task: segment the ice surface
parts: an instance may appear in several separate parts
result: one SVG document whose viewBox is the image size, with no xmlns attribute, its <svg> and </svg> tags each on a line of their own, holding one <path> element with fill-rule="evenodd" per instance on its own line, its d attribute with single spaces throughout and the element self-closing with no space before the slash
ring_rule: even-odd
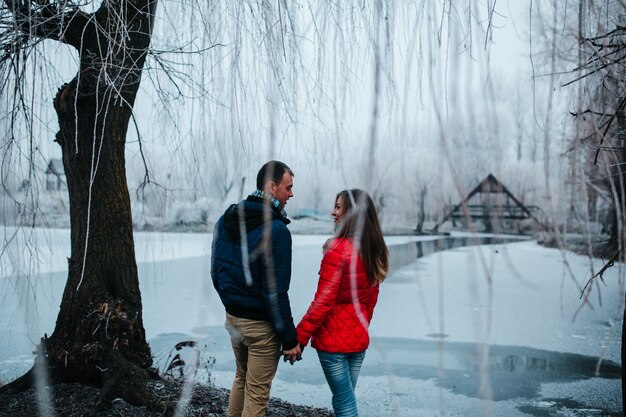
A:
<svg viewBox="0 0 626 417">
<path fill-rule="evenodd" d="M 619 368 L 624 266 L 619 264 L 605 273 L 604 284 L 594 285 L 588 305 L 581 305 L 580 290 L 594 271 L 600 269 L 602 262 L 542 247 L 531 241 L 457 248 L 426 256 L 399 268 L 384 282 L 371 327 L 372 342 L 356 389 L 362 416 L 420 416 L 445 414 L 450 416 L 495 415 L 520 416 L 543 407 L 569 416 L 565 410 L 602 407 L 612 410 L 621 408 Z M 157 364 L 162 370 L 175 343 L 191 338 L 200 342 L 203 357 L 217 360 L 210 368 L 212 380 L 219 386 L 230 387 L 235 366 L 224 326 L 224 310 L 208 278 L 211 234 L 135 233 L 146 330 Z M 6 275 L 0 278 L 0 379 L 5 382 L 25 371 L 32 362 L 32 349 L 44 332 L 52 332 L 67 272 L 55 259 L 68 256 L 69 236 L 65 230 L 37 230 L 38 253 L 48 260 L 39 263 L 38 272 L 27 281 L 24 276 Z M 281 363 L 271 394 L 293 402 L 330 407 L 330 395 L 313 349 L 307 347 L 302 361 L 293 366 Z M 315 292 L 322 245 L 328 235 L 294 235 L 293 273 L 290 294 L 295 319 L 302 317 Z M 414 245 L 416 241 L 434 237 L 396 236 L 387 239 L 388 245 Z M 606 359 L 599 376 L 595 376 L 597 357 Z M 578 398 L 576 403 L 563 400 L 570 397 Z"/>
</svg>

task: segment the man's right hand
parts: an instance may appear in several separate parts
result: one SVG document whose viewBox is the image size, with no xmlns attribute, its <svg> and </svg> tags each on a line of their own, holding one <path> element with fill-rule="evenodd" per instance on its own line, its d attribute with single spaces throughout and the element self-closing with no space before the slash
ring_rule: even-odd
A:
<svg viewBox="0 0 626 417">
<path fill-rule="evenodd" d="M 290 360 L 289 361 L 292 365 L 297 361 L 301 359 L 302 350 L 299 344 L 297 346 L 291 349 L 287 350 L 283 350 L 283 357 L 284 361 Z"/>
</svg>

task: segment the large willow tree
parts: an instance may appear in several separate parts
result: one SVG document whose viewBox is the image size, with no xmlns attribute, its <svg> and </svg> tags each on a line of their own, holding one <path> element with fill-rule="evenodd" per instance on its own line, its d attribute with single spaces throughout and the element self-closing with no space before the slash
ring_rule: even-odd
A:
<svg viewBox="0 0 626 417">
<path fill-rule="evenodd" d="M 77 381 L 103 387 L 103 397 L 122 397 L 133 403 L 145 403 L 142 393 L 152 362 L 151 352 L 147 343 L 142 318 L 142 307 L 134 249 L 130 199 L 127 184 L 125 162 L 126 136 L 150 43 L 157 0 L 105 0 L 92 14 L 80 9 L 78 1 L 4 0 L 1 66 L 16 68 L 32 46 L 45 39 L 61 42 L 74 47 L 79 57 L 75 78 L 59 88 L 54 101 L 59 127 L 55 141 L 61 146 L 70 202 L 71 234 L 71 256 L 68 261 L 68 278 L 54 332 L 42 340 L 34 368 L 8 386 L 14 388 L 25 388 L 35 383 L 35 369 L 44 369 L 52 382 Z"/>
</svg>

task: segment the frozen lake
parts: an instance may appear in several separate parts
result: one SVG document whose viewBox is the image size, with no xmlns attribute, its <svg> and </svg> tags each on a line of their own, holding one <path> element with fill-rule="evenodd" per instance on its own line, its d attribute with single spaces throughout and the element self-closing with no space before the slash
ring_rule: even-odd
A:
<svg viewBox="0 0 626 417">
<path fill-rule="evenodd" d="M 604 283 L 594 287 L 587 305 L 580 300 L 580 289 L 603 262 L 538 246 L 532 241 L 461 247 L 459 241 L 435 242 L 432 237 L 389 237 L 396 266 L 383 286 L 371 326 L 372 339 L 357 387 L 361 416 L 553 416 L 600 415 L 600 410 L 621 411 L 620 350 L 624 265 L 618 264 L 605 274 Z M 223 327 L 224 311 L 209 279 L 210 234 L 136 233 L 136 246 L 144 308 L 144 323 L 157 365 L 164 370 L 175 344 L 190 339 L 197 341 L 204 366 L 196 378 L 207 380 L 207 369 L 214 384 L 230 388 L 235 367 L 227 334 Z M 69 230 L 35 230 L 30 238 L 37 252 L 19 251 L 19 239 L 0 259 L 0 300 L 0 379 L 5 383 L 29 368 L 35 343 L 43 334 L 52 332 L 66 276 L 64 261 L 69 254 Z M 330 407 L 330 395 L 313 349 L 306 348 L 302 361 L 293 366 L 281 362 L 271 395 L 296 403 Z M 315 291 L 324 236 L 294 235 L 293 275 L 290 296 L 295 319 L 302 317 Z M 26 280 L 23 273 L 34 272 L 34 279 Z M 446 251 L 432 253 L 434 245 Z"/>
</svg>

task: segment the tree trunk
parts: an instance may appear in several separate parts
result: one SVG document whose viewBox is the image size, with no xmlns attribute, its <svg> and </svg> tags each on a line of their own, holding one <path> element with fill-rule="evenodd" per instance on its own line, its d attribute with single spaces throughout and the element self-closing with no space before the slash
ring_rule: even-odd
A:
<svg viewBox="0 0 626 417">
<path fill-rule="evenodd" d="M 620 218 L 617 214 L 618 210 L 614 209 L 615 214 L 613 220 L 611 230 L 611 240 L 616 242 L 616 250 L 621 251 L 617 259 L 623 263 L 626 259 L 626 237 L 624 231 L 626 227 L 626 170 L 619 165 L 618 164 L 621 174 L 617 176 L 616 191 L 614 198 L 614 205 L 619 205 L 620 209 L 619 212 Z M 621 373 L 622 389 L 622 404 L 626 405 L 626 367 L 623 366 L 626 361 L 626 297 L 625 302 L 622 324 L 621 349 L 621 355 L 622 369 Z M 626 161 L 626 150 L 621 150 L 621 162 Z"/>
<path fill-rule="evenodd" d="M 425 219 L 425 198 L 428 190 L 425 184 L 420 188 L 419 197 L 419 204 L 417 224 L 415 229 L 415 233 L 422 234 L 423 231 L 423 227 Z"/>
<path fill-rule="evenodd" d="M 626 403 L 626 366 L 623 365 L 626 363 L 626 296 L 625 294 L 622 322 L 621 349 L 621 360 L 622 366 L 621 370 L 622 400 L 623 408 Z M 624 261 L 625 256 L 623 252 L 624 249 L 622 248 L 621 260 Z"/>
<path fill-rule="evenodd" d="M 48 371 L 51 382 L 80 382 L 103 387 L 103 398 L 121 397 L 132 403 L 146 404 L 145 381 L 153 375 L 151 352 L 146 340 L 142 317 L 142 306 L 134 248 L 130 199 L 125 172 L 125 143 L 127 130 L 151 37 L 156 0 L 118 0 L 105 2 L 84 24 L 80 41 L 80 71 L 74 79 L 59 90 L 54 102 L 60 128 L 56 138 L 62 149 L 70 203 L 71 235 L 71 256 L 68 261 L 68 277 L 54 331 L 50 338 L 42 338 L 41 354 L 37 357 L 35 367 L 44 366 Z M 13 385 L 17 387 L 31 386 L 34 374 L 33 369 Z"/>
</svg>

